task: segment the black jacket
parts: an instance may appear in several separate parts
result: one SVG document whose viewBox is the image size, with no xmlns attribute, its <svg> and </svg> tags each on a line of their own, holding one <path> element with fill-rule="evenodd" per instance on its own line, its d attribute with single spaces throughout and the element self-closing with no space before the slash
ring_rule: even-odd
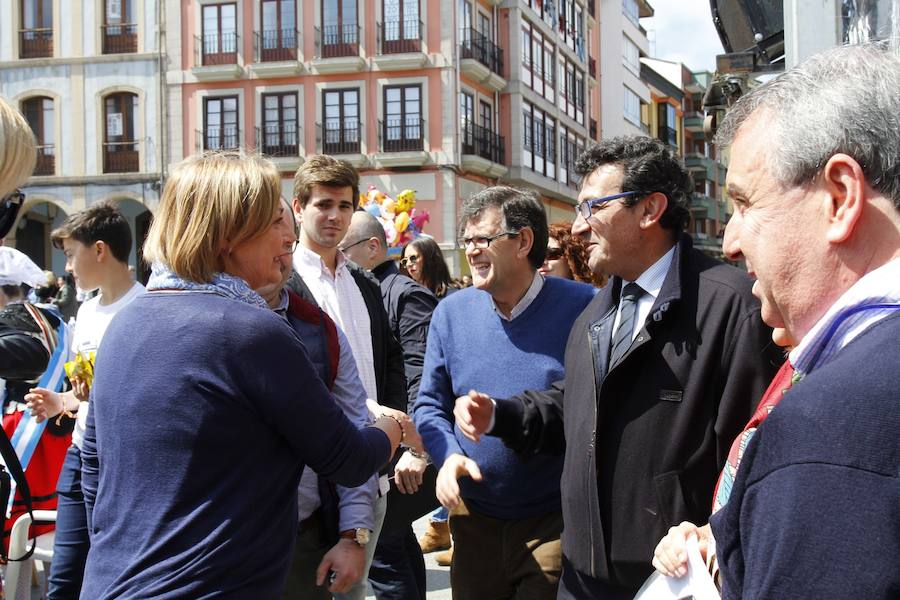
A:
<svg viewBox="0 0 900 600">
<path fill-rule="evenodd" d="M 417 396 L 423 368 L 427 335 L 432 314 L 437 304 L 437 298 L 426 288 L 401 273 L 393 260 L 387 260 L 373 269 L 372 273 L 380 282 L 382 298 L 392 332 L 399 341 L 403 352 L 408 395 L 408 408 L 405 412 L 410 415 Z"/>
<path fill-rule="evenodd" d="M 751 279 L 740 270 L 718 262 L 693 249 L 690 239 L 683 235 L 659 295 L 641 331 L 622 360 L 606 373 L 613 324 L 622 281 L 614 277 L 578 318 L 568 340 L 565 358 L 566 377 L 547 392 L 527 392 L 518 398 L 498 401 L 495 435 L 505 438 L 507 444 L 521 452 L 566 452 L 561 487 L 564 522 L 563 553 L 578 572 L 606 583 L 636 590 L 650 573 L 653 550 L 670 526 L 685 520 L 704 524 L 709 518 L 714 484 L 735 436 L 741 431 L 783 358 L 770 338 L 771 330 L 761 322 L 758 302 L 751 294 Z"/>
<path fill-rule="evenodd" d="M 407 412 L 407 386 L 404 372 L 403 353 L 399 343 L 392 333 L 387 314 L 383 305 L 380 286 L 378 280 L 364 269 L 352 262 L 346 265 L 362 295 L 368 310 L 372 335 L 373 357 L 378 397 L 376 400 L 379 404 Z M 296 270 L 285 285 L 304 299 L 318 306 L 315 298 Z"/>
</svg>

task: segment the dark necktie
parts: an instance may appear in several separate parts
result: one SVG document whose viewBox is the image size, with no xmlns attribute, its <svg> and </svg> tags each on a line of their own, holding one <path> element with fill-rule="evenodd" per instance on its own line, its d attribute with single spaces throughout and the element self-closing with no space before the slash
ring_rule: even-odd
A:
<svg viewBox="0 0 900 600">
<path fill-rule="evenodd" d="M 631 345 L 635 321 L 637 302 L 645 291 L 635 283 L 629 283 L 622 291 L 620 301 L 620 322 L 613 336 L 610 354 L 609 368 L 613 367 L 623 356 Z"/>
</svg>

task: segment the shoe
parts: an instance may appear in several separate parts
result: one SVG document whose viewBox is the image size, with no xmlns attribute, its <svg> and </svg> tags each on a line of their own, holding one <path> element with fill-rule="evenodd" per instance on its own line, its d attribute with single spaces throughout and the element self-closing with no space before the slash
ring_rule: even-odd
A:
<svg viewBox="0 0 900 600">
<path fill-rule="evenodd" d="M 452 546 L 447 550 L 439 553 L 434 556 L 436 563 L 440 566 L 447 567 L 451 566 L 453 553 L 453 549 Z"/>
<path fill-rule="evenodd" d="M 451 545 L 451 540 L 449 526 L 448 522 L 437 522 L 431 521 L 428 526 L 422 537 L 418 540 L 422 553 L 425 554 L 437 551 L 450 549 Z"/>
</svg>

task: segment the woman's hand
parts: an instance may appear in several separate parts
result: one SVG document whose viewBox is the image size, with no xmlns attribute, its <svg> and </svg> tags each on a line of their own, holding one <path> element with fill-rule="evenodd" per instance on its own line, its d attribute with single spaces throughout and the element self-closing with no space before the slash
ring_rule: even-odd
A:
<svg viewBox="0 0 900 600">
<path fill-rule="evenodd" d="M 654 567 L 664 575 L 672 577 L 683 577 L 687 572 L 687 552 L 685 548 L 687 538 L 692 535 L 698 538 L 700 554 L 706 560 L 709 543 L 713 536 L 709 524 L 699 527 L 689 522 L 683 522 L 678 525 L 670 528 L 668 533 L 657 545 L 652 563 Z"/>
</svg>

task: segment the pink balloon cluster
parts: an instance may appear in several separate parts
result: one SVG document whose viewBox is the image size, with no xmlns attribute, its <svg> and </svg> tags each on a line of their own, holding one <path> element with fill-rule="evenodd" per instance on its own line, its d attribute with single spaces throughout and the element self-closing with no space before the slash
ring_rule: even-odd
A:
<svg viewBox="0 0 900 600">
<path fill-rule="evenodd" d="M 406 243 L 422 234 L 424 225 L 431 219 L 427 210 L 419 210 L 415 208 L 415 190 L 406 189 L 397 194 L 396 199 L 378 190 L 374 185 L 370 184 L 366 192 L 360 194 L 360 205 L 364 210 L 378 219 L 384 229 L 389 248 L 402 248 Z"/>
</svg>

